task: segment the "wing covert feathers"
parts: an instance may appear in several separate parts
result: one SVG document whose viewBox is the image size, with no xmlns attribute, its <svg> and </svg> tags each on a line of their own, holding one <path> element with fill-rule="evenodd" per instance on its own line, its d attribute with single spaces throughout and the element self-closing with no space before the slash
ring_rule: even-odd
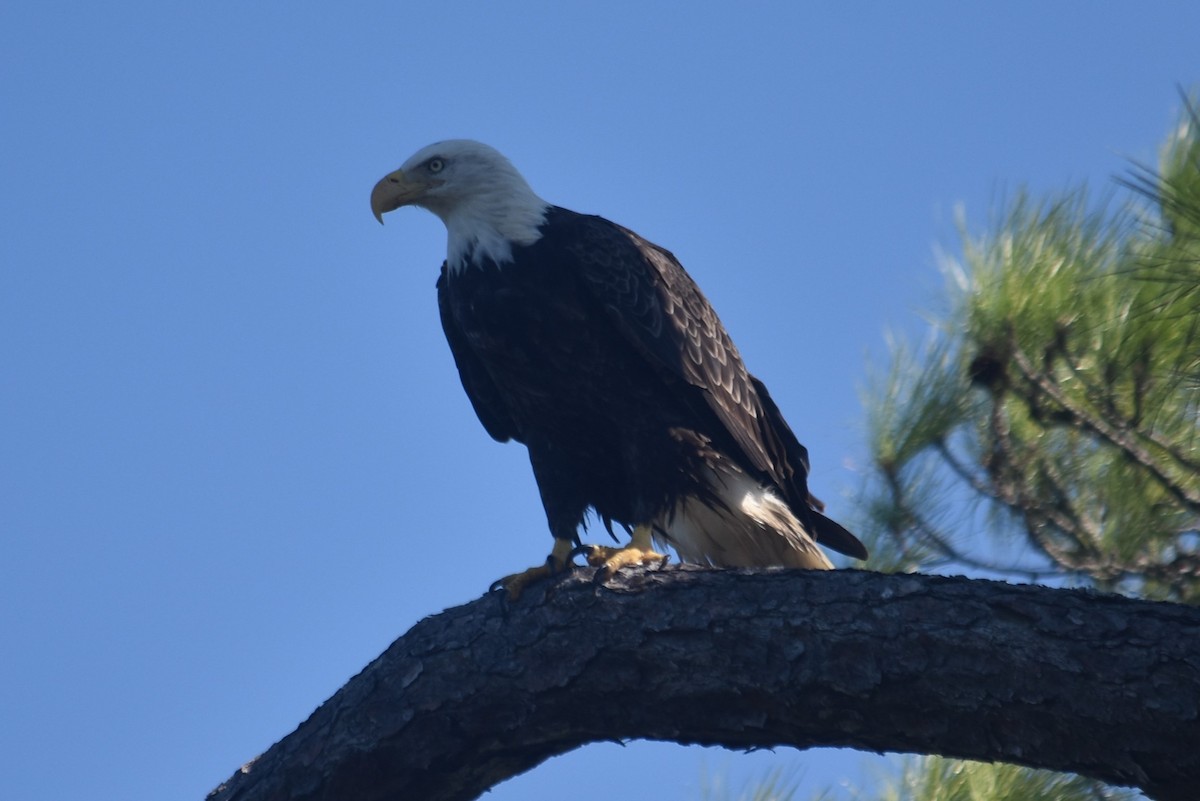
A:
<svg viewBox="0 0 1200 801">
<path fill-rule="evenodd" d="M 657 363 L 666 373 L 700 390 L 704 401 L 745 457 L 747 467 L 777 487 L 783 499 L 816 539 L 834 550 L 865 560 L 866 549 L 849 531 L 819 512 L 824 506 L 808 492 L 809 461 L 807 451 L 797 439 L 762 382 L 749 373 L 733 341 L 702 292 L 671 253 L 631 231 L 601 218 L 575 215 L 577 230 L 572 232 L 567 247 L 581 266 L 585 281 L 609 311 L 617 327 L 648 358 Z"/>
<path fill-rule="evenodd" d="M 756 471 L 769 472 L 770 456 L 763 442 L 759 406 L 742 358 L 710 304 L 673 255 L 629 230 L 598 217 L 580 217 L 580 233 L 567 245 L 579 263 L 589 288 L 611 312 L 614 323 L 645 357 L 658 364 L 667 374 L 703 391 L 705 401 Z"/>
</svg>

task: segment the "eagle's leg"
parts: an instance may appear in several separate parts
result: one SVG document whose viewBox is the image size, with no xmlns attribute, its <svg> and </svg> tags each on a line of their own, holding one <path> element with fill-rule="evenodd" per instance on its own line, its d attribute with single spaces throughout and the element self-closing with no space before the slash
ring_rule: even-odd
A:
<svg viewBox="0 0 1200 801">
<path fill-rule="evenodd" d="M 653 551 L 652 527 L 646 523 L 634 527 L 630 544 L 621 548 L 606 546 L 586 546 L 586 560 L 590 565 L 600 568 L 596 575 L 596 581 L 601 582 L 606 581 L 620 568 L 633 565 L 647 566 L 653 564 L 662 565 L 666 563 L 670 556 Z"/>
<path fill-rule="evenodd" d="M 506 592 L 509 601 L 516 601 L 527 586 L 537 580 L 563 572 L 570 564 L 573 551 L 573 543 L 569 540 L 556 538 L 552 551 L 544 563 L 515 574 L 499 579 L 490 586 L 489 592 L 502 587 Z"/>
</svg>

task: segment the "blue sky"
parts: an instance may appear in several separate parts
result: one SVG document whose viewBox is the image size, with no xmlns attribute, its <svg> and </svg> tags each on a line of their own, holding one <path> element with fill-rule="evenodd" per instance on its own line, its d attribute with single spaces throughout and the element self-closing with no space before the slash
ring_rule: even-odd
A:
<svg viewBox="0 0 1200 801">
<path fill-rule="evenodd" d="M 853 520 L 864 452 L 860 401 L 866 354 L 882 355 L 888 329 L 918 333 L 941 284 L 934 249 L 953 246 L 955 205 L 980 224 L 998 197 L 1022 185 L 1041 192 L 1085 180 L 1105 190 L 1131 157 L 1150 162 L 1178 107 L 1177 85 L 1198 81 L 1196 3 L 719 4 L 389 2 L 385 3 L 7 3 L 0 12 L 0 769 L 11 799 L 197 799 L 279 738 L 422 616 L 477 598 L 496 577 L 542 560 L 550 542 L 522 448 L 493 444 L 472 415 L 439 330 L 433 288 L 445 234 L 434 216 L 405 209 L 379 228 L 367 208 L 370 186 L 421 146 L 445 137 L 476 137 L 506 152 L 545 199 L 621 222 L 673 251 L 696 277 L 812 454 L 814 487 L 840 519 Z M 866 781 L 879 758 L 828 751 L 741 755 L 643 743 L 586 748 L 497 788 L 490 799 L 612 799 L 699 799 L 701 773 L 731 772 L 736 782 L 780 764 L 803 775 L 801 798 L 829 784 Z"/>
</svg>

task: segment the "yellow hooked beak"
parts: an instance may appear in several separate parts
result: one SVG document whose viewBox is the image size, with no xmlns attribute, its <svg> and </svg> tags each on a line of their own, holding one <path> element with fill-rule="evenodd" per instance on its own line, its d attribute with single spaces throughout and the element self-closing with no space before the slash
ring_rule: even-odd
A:
<svg viewBox="0 0 1200 801">
<path fill-rule="evenodd" d="M 419 179 L 401 170 L 396 170 L 383 178 L 373 187 L 370 198 L 372 213 L 379 222 L 383 224 L 383 214 L 414 202 L 426 191 L 437 184 Z"/>
</svg>

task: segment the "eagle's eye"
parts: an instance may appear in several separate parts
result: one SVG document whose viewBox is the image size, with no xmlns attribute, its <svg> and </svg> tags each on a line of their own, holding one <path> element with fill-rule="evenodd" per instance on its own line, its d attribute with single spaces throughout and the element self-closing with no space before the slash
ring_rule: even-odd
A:
<svg viewBox="0 0 1200 801">
<path fill-rule="evenodd" d="M 444 160 L 440 158 L 433 158 L 427 162 L 426 167 L 430 173 L 438 173 L 444 168 L 445 164 Z"/>
</svg>

